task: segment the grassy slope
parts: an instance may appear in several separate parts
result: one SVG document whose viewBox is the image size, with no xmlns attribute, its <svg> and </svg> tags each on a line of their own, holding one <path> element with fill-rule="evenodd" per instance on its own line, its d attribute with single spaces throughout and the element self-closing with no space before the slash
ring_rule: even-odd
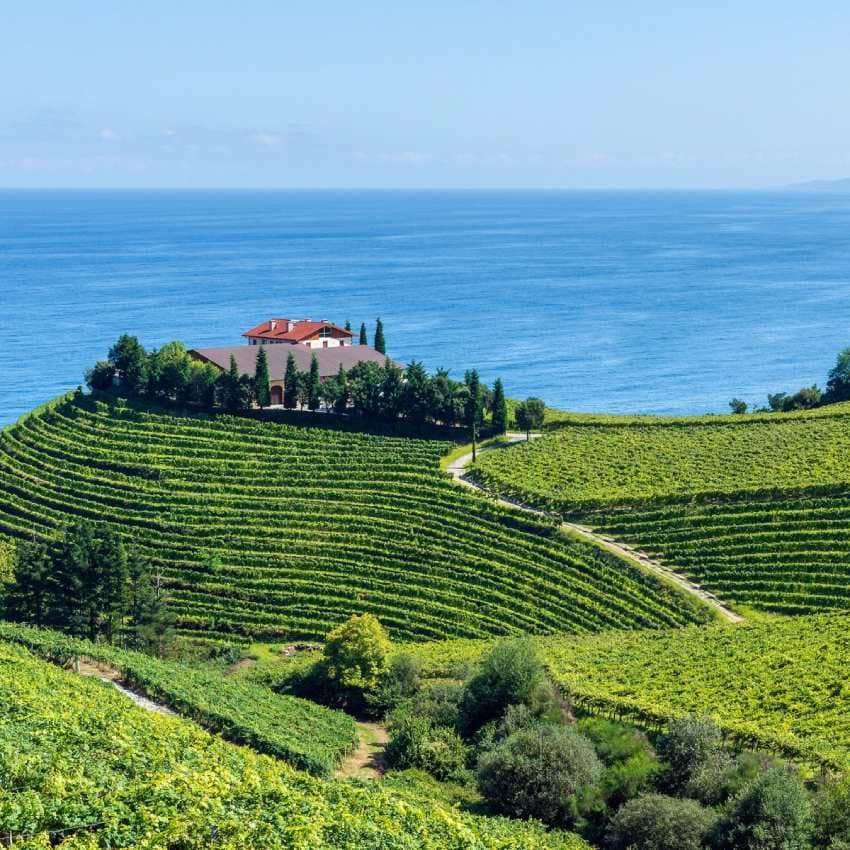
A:
<svg viewBox="0 0 850 850">
<path fill-rule="evenodd" d="M 615 714 L 651 728 L 661 725 L 670 717 L 692 713 L 711 716 L 731 735 L 745 743 L 760 744 L 847 768 L 850 763 L 850 690 L 845 672 L 850 664 L 850 616 L 843 614 L 822 614 L 817 616 L 784 618 L 737 626 L 714 625 L 656 632 L 612 632 L 588 636 L 549 636 L 536 639 L 552 676 L 579 707 L 594 713 Z M 404 647 L 420 659 L 426 678 L 453 678 L 458 670 L 474 665 L 491 644 L 487 641 L 458 640 Z"/>
<path fill-rule="evenodd" d="M 0 445 L 0 535 L 57 537 L 64 525 L 82 516 L 109 522 L 163 566 L 183 629 L 218 636 L 234 633 L 263 638 L 318 637 L 353 612 L 369 611 L 378 615 L 396 637 L 415 639 L 486 636 L 519 631 L 546 632 L 670 626 L 706 618 L 705 611 L 686 597 L 591 547 L 561 539 L 550 522 L 505 509 L 453 485 L 438 467 L 446 443 L 287 426 L 225 417 L 209 419 L 150 414 L 82 399 L 29 418 L 4 433 Z"/>
<path fill-rule="evenodd" d="M 295 767 L 319 775 L 329 775 L 356 746 L 357 733 L 354 721 L 342 712 L 328 709 L 306 700 L 277 695 L 265 688 L 225 676 L 218 672 L 198 670 L 184 664 L 159 660 L 143 654 L 72 638 L 60 633 L 7 623 L 0 623 L 0 640 L 21 644 L 42 658 L 65 665 L 75 658 L 82 657 L 108 664 L 118 670 L 126 683 L 137 691 L 235 742 L 284 760 Z"/>
<path fill-rule="evenodd" d="M 215 846 L 231 850 L 312 850 L 377 847 L 387 850 L 441 850 L 445 848 L 522 850 L 580 850 L 587 845 L 567 833 L 548 834 L 530 824 L 466 816 L 440 803 L 426 804 L 374 784 L 322 780 L 214 738 L 187 721 L 146 713 L 107 685 L 66 672 L 34 658 L 21 647 L 0 644 L 0 835 L 12 834 L 19 850 L 39 850 L 50 845 L 69 850 L 166 846 L 194 850 Z"/>
<path fill-rule="evenodd" d="M 624 425 L 603 419 L 572 420 L 532 443 L 481 456 L 479 475 L 495 489 L 566 514 L 653 554 L 730 602 L 777 613 L 805 613 L 850 607 L 850 420 L 847 404 L 804 413 L 746 417 L 707 417 L 685 420 L 626 420 Z"/>
</svg>

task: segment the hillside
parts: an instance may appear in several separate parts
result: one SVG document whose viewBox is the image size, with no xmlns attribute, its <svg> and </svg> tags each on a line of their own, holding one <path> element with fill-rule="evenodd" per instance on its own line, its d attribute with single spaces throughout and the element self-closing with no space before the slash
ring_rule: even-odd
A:
<svg viewBox="0 0 850 850">
<path fill-rule="evenodd" d="M 491 489 L 565 515 L 646 552 L 729 602 L 769 611 L 794 614 L 847 608 L 850 601 L 850 463 L 850 418 L 844 405 L 803 414 L 717 419 L 680 420 L 670 423 L 644 424 L 638 421 L 620 425 L 595 423 L 563 425 L 528 444 L 482 454 L 475 475 Z"/>
<path fill-rule="evenodd" d="M 590 713 L 618 717 L 653 729 L 663 725 L 671 717 L 692 714 L 711 716 L 728 734 L 746 746 L 761 745 L 818 762 L 847 766 L 850 761 L 850 690 L 845 679 L 850 660 L 850 620 L 845 613 L 785 618 L 743 625 L 713 625 L 652 632 L 616 632 L 579 636 L 555 635 L 535 639 L 551 675 L 578 708 Z M 436 679 L 452 678 L 456 672 L 476 663 L 493 643 L 486 641 L 457 640 L 404 647 L 419 658 L 424 676 Z"/>
<path fill-rule="evenodd" d="M 468 816 L 439 803 L 425 804 L 374 784 L 321 780 L 215 738 L 187 721 L 144 712 L 108 685 L 66 672 L 34 658 L 22 648 L 0 643 L 0 703 L 5 707 L 0 722 L 0 832 L 22 850 L 35 850 L 49 846 L 73 850 L 132 847 L 179 847 L 183 850 L 204 850 L 211 846 L 265 850 L 354 850 L 379 846 L 388 850 L 441 850 L 448 847 L 503 850 L 580 850 L 588 845 L 569 833 L 547 833 L 531 824 Z"/>
<path fill-rule="evenodd" d="M 182 631 L 221 637 L 234 634 L 262 638 L 318 637 L 352 613 L 368 611 L 378 616 L 396 638 L 417 639 L 488 636 L 514 632 L 594 631 L 605 628 L 665 627 L 706 620 L 706 610 L 654 578 L 595 548 L 563 538 L 550 523 L 456 488 L 438 467 L 446 442 L 386 437 L 225 417 L 183 417 L 151 413 L 81 397 L 29 417 L 3 433 L 0 445 L 0 533 L 16 537 L 40 536 L 54 540 L 68 523 L 82 517 L 106 522 L 162 567 Z"/>
</svg>

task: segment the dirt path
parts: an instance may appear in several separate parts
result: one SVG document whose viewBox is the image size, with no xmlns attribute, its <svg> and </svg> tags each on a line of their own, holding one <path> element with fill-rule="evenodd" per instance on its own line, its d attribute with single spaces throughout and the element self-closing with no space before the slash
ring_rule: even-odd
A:
<svg viewBox="0 0 850 850">
<path fill-rule="evenodd" d="M 352 778 L 375 779 L 380 778 L 384 771 L 382 760 L 383 749 L 388 740 L 388 734 L 384 727 L 376 723 L 357 722 L 358 737 L 360 742 L 358 747 L 343 763 L 337 771 L 336 776 L 340 778 Z"/>
<path fill-rule="evenodd" d="M 75 672 L 81 675 L 98 679 L 110 684 L 138 706 L 148 711 L 170 716 L 176 716 L 172 710 L 165 706 L 154 702 L 146 697 L 130 689 L 121 683 L 121 676 L 119 671 L 109 665 L 88 660 L 80 660 L 74 667 Z"/>
<path fill-rule="evenodd" d="M 715 611 L 723 619 L 732 623 L 741 623 L 745 619 L 729 608 L 712 593 L 669 567 L 655 560 L 645 553 L 612 538 L 598 533 L 587 527 L 571 522 L 561 522 L 561 528 L 567 533 L 599 547 L 638 567 L 654 573 L 675 584 L 684 591 L 700 600 Z M 471 452 L 449 463 L 446 469 L 459 484 L 485 492 L 494 497 L 498 503 L 542 516 L 552 516 L 542 510 L 498 496 L 468 476 L 467 468 L 472 461 Z M 507 440 L 499 444 L 489 445 L 479 449 L 479 453 L 494 450 L 503 450 L 508 446 L 526 439 L 523 433 L 509 432 L 506 436 Z M 532 439 L 540 435 L 532 434 Z"/>
</svg>

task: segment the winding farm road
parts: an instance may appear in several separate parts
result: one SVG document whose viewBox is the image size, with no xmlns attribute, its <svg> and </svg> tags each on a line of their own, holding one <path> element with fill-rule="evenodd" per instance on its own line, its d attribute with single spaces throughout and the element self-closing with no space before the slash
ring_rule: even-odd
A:
<svg viewBox="0 0 850 850">
<path fill-rule="evenodd" d="M 731 623 L 743 622 L 744 618 L 729 608 L 711 592 L 642 552 L 610 537 L 602 535 L 585 526 L 576 523 L 561 521 L 561 528 L 570 535 L 597 546 L 638 567 L 655 574 L 676 585 L 685 592 L 699 599 L 713 610 L 723 619 Z M 468 476 L 467 469 L 472 460 L 472 451 L 448 463 L 446 469 L 457 483 L 486 493 L 502 505 L 520 509 L 537 515 L 551 517 L 547 512 L 500 496 Z M 508 432 L 504 441 L 479 447 L 478 453 L 494 450 L 504 450 L 507 445 L 525 440 L 525 433 Z M 541 435 L 531 434 L 532 439 Z"/>
</svg>

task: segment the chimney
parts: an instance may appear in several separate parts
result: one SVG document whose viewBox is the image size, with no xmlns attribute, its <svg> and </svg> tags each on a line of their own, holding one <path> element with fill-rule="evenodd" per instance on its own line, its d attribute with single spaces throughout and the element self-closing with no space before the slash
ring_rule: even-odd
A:
<svg viewBox="0 0 850 850">
<path fill-rule="evenodd" d="M 270 322 L 270 330 L 274 331 L 276 329 L 277 325 L 277 321 L 273 319 Z"/>
</svg>

